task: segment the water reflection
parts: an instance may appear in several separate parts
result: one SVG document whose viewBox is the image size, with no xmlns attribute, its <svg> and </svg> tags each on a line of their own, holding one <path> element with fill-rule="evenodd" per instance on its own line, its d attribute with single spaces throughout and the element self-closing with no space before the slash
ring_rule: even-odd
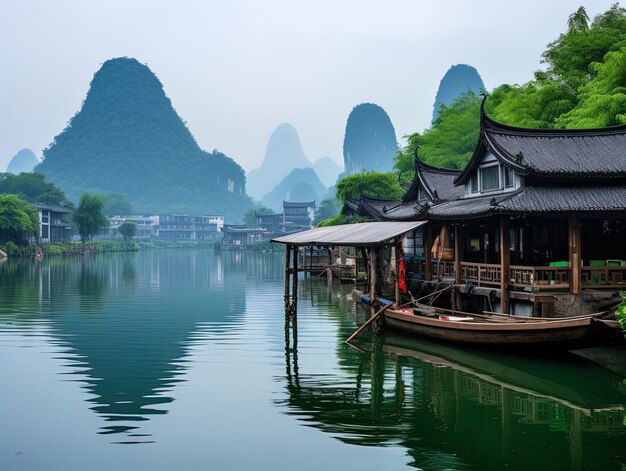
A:
<svg viewBox="0 0 626 471">
<path fill-rule="evenodd" d="M 341 310 L 327 309 L 337 317 L 337 352 L 339 369 L 316 371 L 299 367 L 298 352 L 286 344 L 286 399 L 276 402 L 304 424 L 317 428 L 345 443 L 369 446 L 403 446 L 411 458 L 411 466 L 417 469 L 528 469 L 540 465 L 540 469 L 620 469 L 624 458 L 626 430 L 624 423 L 625 388 L 622 379 L 607 370 L 570 354 L 551 359 L 502 354 L 476 349 L 459 348 L 423 339 L 418 342 L 405 336 L 387 334 L 360 344 L 367 352 L 361 353 L 342 344 L 354 327 L 349 328 L 340 320 Z M 313 302 L 324 302 L 328 294 L 324 287 L 309 286 Z"/>
<path fill-rule="evenodd" d="M 39 264 L 21 260 L 10 260 L 0 266 L 0 324 L 27 334 L 42 326 L 49 329 L 56 345 L 64 352 L 62 358 L 67 370 L 88 394 L 89 407 L 102 417 L 105 423 L 99 430 L 100 434 L 125 433 L 125 437 L 115 439 L 122 443 L 151 442 L 149 435 L 140 429 L 141 424 L 153 416 L 167 413 L 173 387 L 184 379 L 188 351 L 194 343 L 203 341 L 206 337 L 196 333 L 206 326 L 215 333 L 226 332 L 236 335 L 243 325 L 246 305 L 242 290 L 250 271 L 250 265 L 228 254 L 224 256 L 207 251 L 180 251 L 173 253 L 155 251 L 70 258 L 50 258 Z M 262 276 L 270 276 L 271 270 L 265 267 Z"/>
</svg>

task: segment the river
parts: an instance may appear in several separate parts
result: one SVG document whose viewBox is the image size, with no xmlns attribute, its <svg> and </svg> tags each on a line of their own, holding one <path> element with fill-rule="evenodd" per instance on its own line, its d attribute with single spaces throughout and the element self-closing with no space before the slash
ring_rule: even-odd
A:
<svg viewBox="0 0 626 471">
<path fill-rule="evenodd" d="M 388 334 L 378 337 L 366 331 L 357 343 L 362 352 L 342 342 L 367 318 L 349 298 L 350 286 L 337 284 L 330 290 L 325 279 L 303 276 L 299 284 L 297 345 L 284 329 L 283 260 L 279 254 L 227 253 L 178 249 L 44 259 L 41 263 L 12 259 L 0 263 L 0 470 L 245 470 L 387 470 L 588 469 L 621 470 L 626 462 L 625 377 L 571 354 L 549 359 L 481 351 Z"/>
</svg>

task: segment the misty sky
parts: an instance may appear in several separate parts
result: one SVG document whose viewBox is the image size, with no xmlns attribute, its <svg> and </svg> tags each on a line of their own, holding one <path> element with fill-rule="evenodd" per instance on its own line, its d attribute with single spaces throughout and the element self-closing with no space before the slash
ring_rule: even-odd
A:
<svg viewBox="0 0 626 471">
<path fill-rule="evenodd" d="M 0 0 L 0 111 L 0 170 L 4 170 L 11 157 L 24 146 L 32 149 L 37 157 L 80 108 L 92 76 L 106 59 L 122 56 L 134 57 L 149 66 L 162 82 L 167 95 L 204 150 L 220 149 L 248 170 L 260 166 L 269 134 L 281 122 L 290 122 L 298 130 L 306 155 L 312 160 L 327 155 L 342 163 L 342 144 L 347 116 L 353 107 L 362 102 L 375 102 L 387 111 L 399 137 L 429 126 L 436 89 L 443 74 L 452 64 L 467 63 L 477 68 L 489 90 L 502 83 L 519 83 L 532 79 L 532 72 L 540 67 L 540 53 L 566 28 L 567 17 L 581 5 L 580 0 L 472 1 L 376 0 L 213 0 L 197 1 L 123 0 L 90 1 L 40 0 Z M 609 8 L 613 0 L 595 0 L 584 3 L 591 18 Z"/>
</svg>

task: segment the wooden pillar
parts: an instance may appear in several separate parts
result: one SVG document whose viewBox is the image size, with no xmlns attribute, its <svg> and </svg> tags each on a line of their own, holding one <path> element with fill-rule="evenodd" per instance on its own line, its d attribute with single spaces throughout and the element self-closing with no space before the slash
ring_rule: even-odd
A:
<svg viewBox="0 0 626 471">
<path fill-rule="evenodd" d="M 395 302 L 396 308 L 400 306 L 400 290 L 399 286 L 400 274 L 400 268 L 399 257 L 401 252 L 400 247 L 400 242 L 396 240 L 396 244 L 394 245 L 395 259 L 395 274 L 396 272 L 395 281 Z"/>
<path fill-rule="evenodd" d="M 285 310 L 285 314 L 288 315 L 288 311 L 290 306 L 290 298 L 289 294 L 290 288 L 290 270 L 291 246 L 287 244 L 286 248 L 285 267 L 285 279 L 284 296 Z"/>
<path fill-rule="evenodd" d="M 378 255 L 374 247 L 369 248 L 370 272 L 370 280 L 369 293 L 371 305 L 373 308 L 376 295 L 376 286 L 377 280 L 376 271 L 378 260 Z"/>
<path fill-rule="evenodd" d="M 581 235 L 580 220 L 578 216 L 569 216 L 568 221 L 569 264 L 571 269 L 570 290 L 571 294 L 575 295 L 579 295 L 581 290 Z"/>
<path fill-rule="evenodd" d="M 297 313 L 298 284 L 298 278 L 299 248 L 294 246 L 293 257 L 293 269 L 292 274 L 293 278 L 292 283 L 292 316 L 295 320 Z"/>
<path fill-rule="evenodd" d="M 509 299 L 509 286 L 511 277 L 510 274 L 510 242 L 509 221 L 508 217 L 505 216 L 500 219 L 500 260 L 501 278 L 500 282 L 501 298 L 501 312 L 507 314 L 510 312 Z"/>
<path fill-rule="evenodd" d="M 333 278 L 333 273 L 332 269 L 333 261 L 333 251 L 332 247 L 328 247 L 328 265 L 327 278 L 329 286 L 332 284 Z"/>
<path fill-rule="evenodd" d="M 462 284 L 461 261 L 461 249 L 462 245 L 461 243 L 462 231 L 459 224 L 455 224 L 454 227 L 454 268 L 455 284 Z"/>
<path fill-rule="evenodd" d="M 428 281 L 432 281 L 432 246 L 433 242 L 432 233 L 432 224 L 430 221 L 426 224 L 425 231 L 425 242 L 424 246 L 425 252 L 425 279 Z"/>
</svg>

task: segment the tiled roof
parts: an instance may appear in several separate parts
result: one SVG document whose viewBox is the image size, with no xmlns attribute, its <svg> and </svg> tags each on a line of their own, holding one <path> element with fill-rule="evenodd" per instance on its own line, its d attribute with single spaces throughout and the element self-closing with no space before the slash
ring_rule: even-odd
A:
<svg viewBox="0 0 626 471">
<path fill-rule="evenodd" d="M 470 160 L 462 172 L 455 180 L 457 184 L 465 183 L 474 169 L 478 166 L 485 152 L 491 152 L 501 163 L 532 180 L 540 180 L 548 177 L 553 181 L 566 179 L 572 182 L 587 182 L 593 180 L 612 181 L 626 178 L 626 125 L 595 129 L 529 129 L 510 126 L 494 121 L 484 114 L 484 100 L 481 111 L 480 139 Z"/>
<path fill-rule="evenodd" d="M 385 200 L 365 197 L 361 197 L 361 204 L 369 216 L 373 219 L 380 221 L 390 221 L 417 220 L 421 215 L 425 213 L 425 207 L 414 203 L 407 203 L 397 200 Z"/>
<path fill-rule="evenodd" d="M 520 192 L 504 200 L 498 206 L 498 211 L 524 213 L 547 213 L 570 212 L 626 212 L 626 186 L 583 186 L 581 187 L 527 187 Z"/>
<path fill-rule="evenodd" d="M 473 198 L 467 198 L 435 205 L 428 212 L 429 216 L 438 219 L 473 218 L 483 217 L 495 214 L 553 214 L 576 213 L 611 213 L 622 212 L 626 217 L 626 186 L 584 186 L 562 187 L 535 187 L 524 188 L 516 192 L 494 196 L 484 196 Z"/>
<path fill-rule="evenodd" d="M 423 162 L 416 156 L 415 163 L 415 176 L 413 181 L 408 188 L 405 184 L 406 193 L 403 197 L 404 202 L 416 201 L 418 197 L 418 186 L 423 185 L 431 196 L 433 200 L 449 200 L 458 198 L 463 195 L 464 190 L 462 186 L 455 187 L 454 182 L 455 178 L 459 176 L 461 172 L 460 170 L 443 168 L 430 165 Z"/>
</svg>

